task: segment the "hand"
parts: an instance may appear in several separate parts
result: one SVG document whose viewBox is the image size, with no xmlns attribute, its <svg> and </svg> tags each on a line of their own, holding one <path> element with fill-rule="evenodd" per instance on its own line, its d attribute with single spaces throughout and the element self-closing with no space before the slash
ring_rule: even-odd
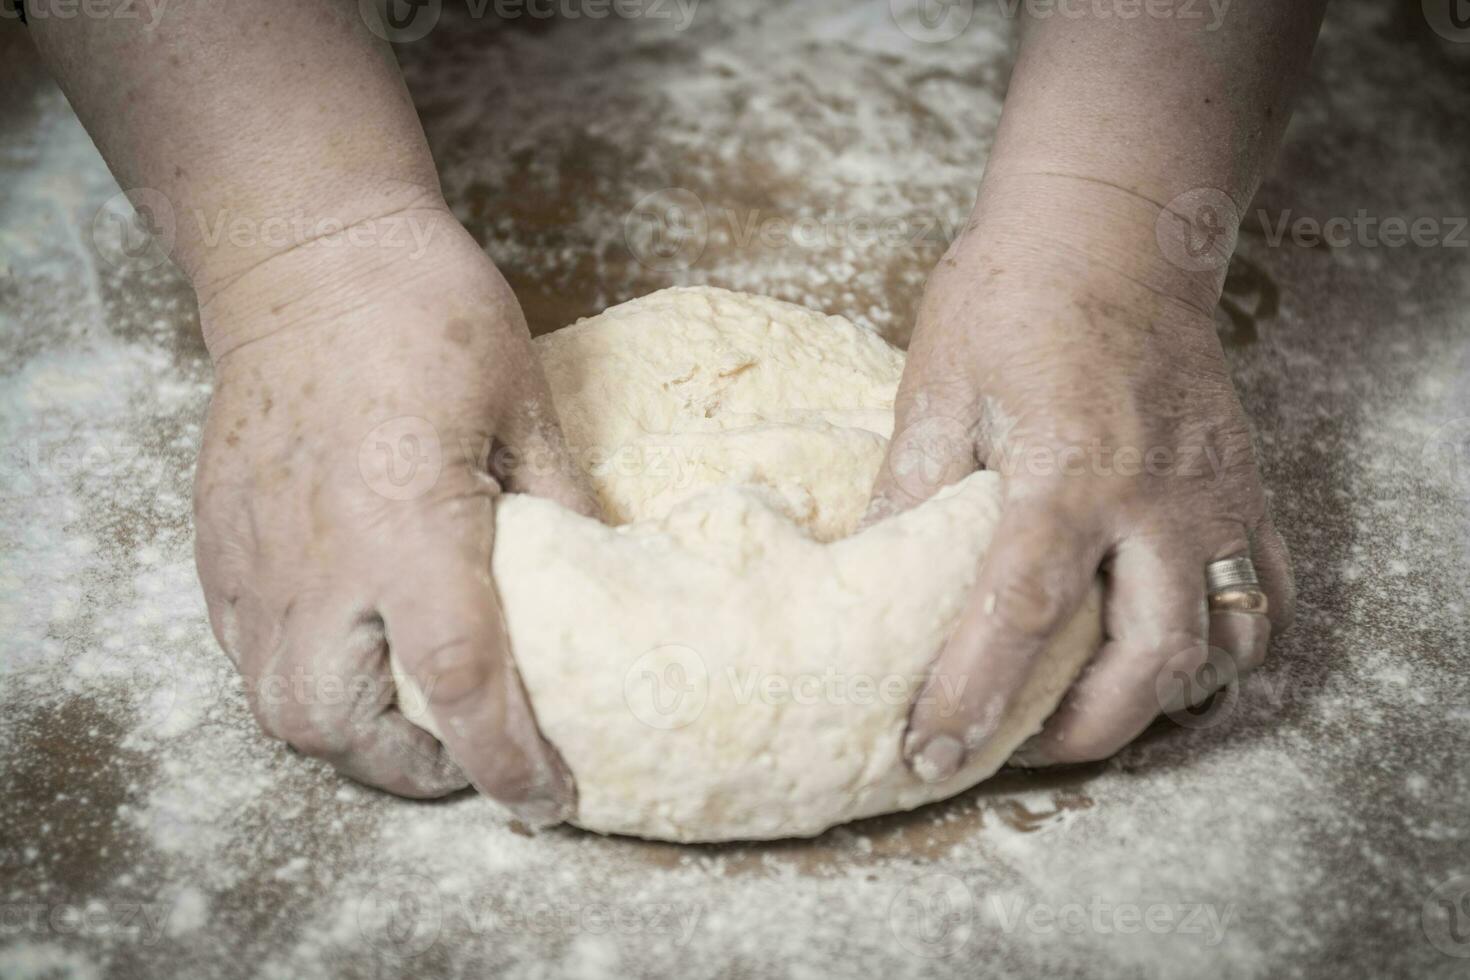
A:
<svg viewBox="0 0 1470 980">
<path fill-rule="evenodd" d="M 508 649 L 507 633 L 490 572 L 496 498 L 503 489 L 547 495 L 586 513 L 592 507 L 567 459 L 552 404 L 518 304 L 496 269 L 446 211 L 433 207 L 402 211 L 372 225 L 362 241 L 310 242 L 200 296 L 202 320 L 217 374 L 196 480 L 197 561 L 215 635 L 245 678 L 250 704 L 264 731 L 360 780 L 407 797 L 435 797 L 471 784 L 536 823 L 557 822 L 571 813 L 576 789 L 556 750 L 541 737 Z M 401 716 L 387 662 L 388 649 L 425 691 L 445 746 Z M 539 463 L 491 475 L 509 449 Z"/>
<path fill-rule="evenodd" d="M 1000 233 L 980 217 L 956 242 L 927 285 L 897 402 L 895 435 L 875 489 L 869 520 L 909 507 L 980 466 L 1000 472 L 1005 492 L 1002 517 L 961 620 L 931 670 L 965 686 L 958 711 L 938 698 L 921 698 L 912 714 L 904 755 L 920 777 L 937 781 L 951 775 L 994 731 L 1008 704 L 1056 632 L 1070 620 L 1100 570 L 1105 582 L 1104 643 L 1041 733 L 1016 758 L 1029 766 L 1106 758 L 1142 732 L 1163 707 L 1160 679 L 1181 670 L 1205 680 L 1210 646 L 1227 651 L 1241 673 L 1261 663 L 1273 623 L 1282 630 L 1292 617 L 1293 583 L 1284 544 L 1270 521 L 1247 427 L 1205 304 L 1151 285 L 1145 273 L 1123 274 L 1119 255 L 1089 262 L 1088 252 L 1030 238 L 1022 220 Z M 1247 553 L 1254 559 L 1270 602 L 1270 616 L 1207 612 L 1204 569 L 1210 561 Z M 1212 692 L 1195 688 L 1196 702 Z"/>
</svg>

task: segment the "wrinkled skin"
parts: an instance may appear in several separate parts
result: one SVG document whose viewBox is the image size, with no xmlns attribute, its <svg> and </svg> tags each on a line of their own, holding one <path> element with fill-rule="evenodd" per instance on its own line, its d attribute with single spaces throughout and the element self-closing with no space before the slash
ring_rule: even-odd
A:
<svg viewBox="0 0 1470 980">
<path fill-rule="evenodd" d="M 559 821 L 571 813 L 576 794 L 569 771 L 539 732 L 508 649 L 506 631 L 490 572 L 496 497 L 504 489 L 544 494 L 587 513 L 591 505 L 566 461 L 553 409 L 519 306 L 493 265 L 448 214 L 431 207 L 396 216 L 432 233 L 424 253 L 379 245 L 312 245 L 273 260 L 200 299 L 205 331 L 216 359 L 216 387 L 199 459 L 195 503 L 198 565 L 216 637 L 243 675 L 250 704 L 264 731 L 364 782 L 410 797 L 437 797 L 471 783 L 536 824 Z M 446 746 L 407 721 L 397 709 L 387 659 L 388 648 L 425 690 Z M 507 450 L 532 455 L 542 463 L 491 476 L 491 463 L 508 459 Z"/>
<path fill-rule="evenodd" d="M 1139 734 L 1158 714 L 1200 702 L 1224 682 L 1261 664 L 1272 627 L 1284 628 L 1292 616 L 1293 584 L 1284 546 L 1270 519 L 1241 406 L 1231 385 L 1207 305 L 1116 270 L 1119 262 L 1089 263 L 1085 253 L 995 230 L 981 211 L 930 276 L 898 398 L 895 437 L 875 489 L 869 520 L 909 507 L 981 466 L 1001 472 L 1005 487 L 1002 519 L 957 629 L 934 663 L 931 685 L 942 675 L 966 694 L 957 710 L 943 710 L 935 698 L 921 699 L 912 715 L 904 754 L 921 778 L 944 779 L 995 731 L 1007 705 L 1053 637 L 1072 617 L 1099 571 L 1105 580 L 1104 644 L 1045 727 L 1017 757 L 1030 766 L 1106 758 Z M 1210 561 L 1248 553 L 1254 560 L 1270 600 L 1271 616 L 1207 612 L 1204 569 Z"/>
</svg>

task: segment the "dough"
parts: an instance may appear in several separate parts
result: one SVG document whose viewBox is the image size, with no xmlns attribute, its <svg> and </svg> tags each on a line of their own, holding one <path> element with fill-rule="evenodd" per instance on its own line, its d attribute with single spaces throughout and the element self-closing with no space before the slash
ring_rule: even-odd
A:
<svg viewBox="0 0 1470 980">
<path fill-rule="evenodd" d="M 848 321 L 771 299 L 702 287 L 669 289 L 617 307 L 537 340 L 570 446 L 589 471 L 610 527 L 543 500 L 511 495 L 499 503 L 493 567 L 516 659 L 542 729 L 575 774 L 580 798 L 574 824 L 595 831 L 685 842 L 808 836 L 855 818 L 907 809 L 958 793 L 992 774 L 1052 711 L 1101 638 L 1097 589 L 1035 671 L 995 734 L 959 774 L 933 786 L 907 772 L 899 752 L 911 701 L 963 606 L 1000 510 L 999 477 L 979 472 L 914 509 L 853 535 L 884 453 L 903 354 Z M 434 730 L 409 679 L 398 673 L 402 706 L 412 720 Z"/>
</svg>

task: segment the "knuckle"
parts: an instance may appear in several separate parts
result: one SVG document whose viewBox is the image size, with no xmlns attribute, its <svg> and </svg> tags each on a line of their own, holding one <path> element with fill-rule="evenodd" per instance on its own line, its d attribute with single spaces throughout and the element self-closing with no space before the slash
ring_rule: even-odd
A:
<svg viewBox="0 0 1470 980">
<path fill-rule="evenodd" d="M 993 605 L 993 622 L 1003 633 L 1031 637 L 1043 635 L 1059 625 L 1067 610 L 1066 591 L 1056 577 L 1038 569 L 1012 572 L 1004 571 L 991 595 L 986 598 L 987 605 Z"/>
<path fill-rule="evenodd" d="M 498 664 L 474 637 L 460 636 L 430 647 L 415 666 L 415 674 L 419 676 L 427 699 L 431 704 L 444 705 L 459 703 L 483 691 L 497 679 L 499 673 Z"/>
<path fill-rule="evenodd" d="M 279 705 L 271 698 L 262 694 L 259 684 L 252 686 L 248 698 L 248 704 L 258 726 L 268 737 L 281 741 L 289 742 L 287 726 L 284 724 L 283 715 Z"/>
<path fill-rule="evenodd" d="M 349 735 L 314 726 L 304 726 L 292 730 L 290 736 L 285 741 L 300 753 L 311 757 L 331 760 L 342 756 L 351 748 L 352 740 Z"/>
<path fill-rule="evenodd" d="M 355 740 L 353 727 L 337 710 L 292 701 L 282 713 L 281 726 L 283 740 L 298 752 L 311 757 L 329 759 L 342 756 L 349 750 Z"/>
<path fill-rule="evenodd" d="M 1103 732 L 1096 732 L 1069 739 L 1048 749 L 1048 758 L 1058 764 L 1079 764 L 1100 761 L 1113 756 L 1130 741 L 1129 736 Z"/>
</svg>

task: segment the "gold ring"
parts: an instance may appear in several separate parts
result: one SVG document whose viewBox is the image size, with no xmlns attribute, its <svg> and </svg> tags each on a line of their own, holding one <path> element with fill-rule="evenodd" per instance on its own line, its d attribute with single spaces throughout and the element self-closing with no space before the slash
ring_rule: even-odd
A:
<svg viewBox="0 0 1470 980">
<path fill-rule="evenodd" d="M 1210 612 L 1237 612 L 1264 615 L 1268 612 L 1269 604 L 1267 595 L 1259 588 L 1227 588 L 1208 595 L 1208 607 Z"/>
</svg>

